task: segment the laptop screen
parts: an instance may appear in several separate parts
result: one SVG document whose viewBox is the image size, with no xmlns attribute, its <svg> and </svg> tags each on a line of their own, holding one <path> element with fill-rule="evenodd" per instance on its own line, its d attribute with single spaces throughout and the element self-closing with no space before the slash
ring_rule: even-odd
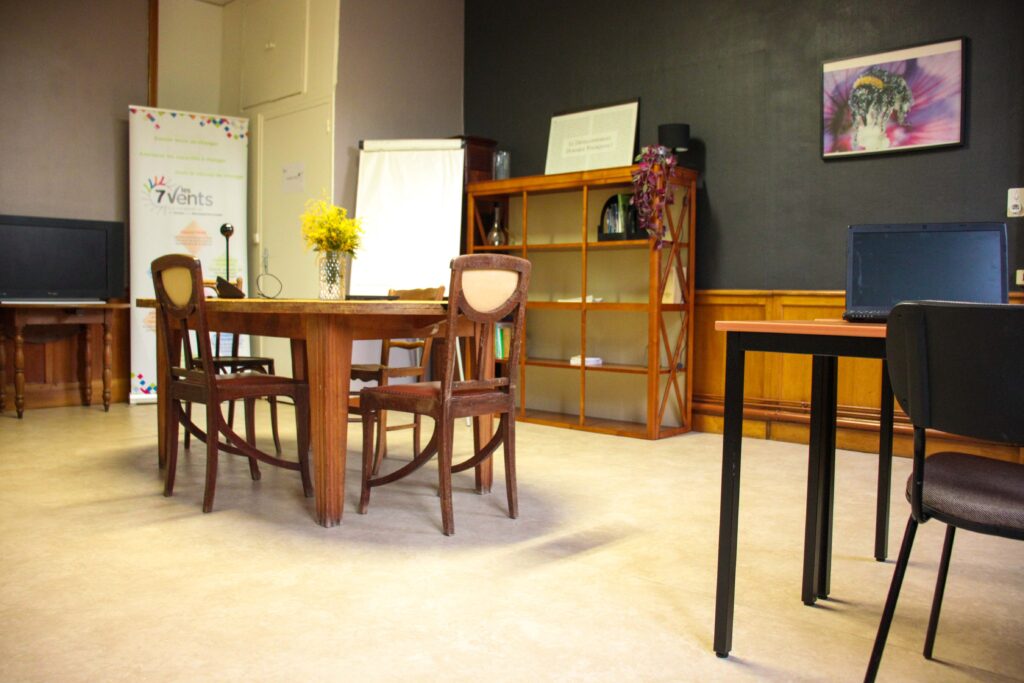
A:
<svg viewBox="0 0 1024 683">
<path fill-rule="evenodd" d="M 1008 297 L 1006 225 L 1002 223 L 939 223 L 935 224 L 895 224 L 851 225 L 848 230 L 846 307 L 848 312 L 879 310 L 887 312 L 900 301 L 924 299 L 986 303 L 1007 303 Z"/>
</svg>

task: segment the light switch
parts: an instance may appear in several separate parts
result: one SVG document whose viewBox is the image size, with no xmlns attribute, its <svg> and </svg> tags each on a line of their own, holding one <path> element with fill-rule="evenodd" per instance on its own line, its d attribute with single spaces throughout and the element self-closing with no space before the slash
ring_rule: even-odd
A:
<svg viewBox="0 0 1024 683">
<path fill-rule="evenodd" d="M 1007 211 L 1007 217 L 1020 217 L 1024 216 L 1024 188 L 1011 188 L 1008 190 Z"/>
</svg>

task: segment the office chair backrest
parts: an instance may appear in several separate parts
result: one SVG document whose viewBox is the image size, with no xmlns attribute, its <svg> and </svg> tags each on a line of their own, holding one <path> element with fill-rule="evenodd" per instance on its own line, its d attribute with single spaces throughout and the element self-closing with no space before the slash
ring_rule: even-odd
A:
<svg viewBox="0 0 1024 683">
<path fill-rule="evenodd" d="M 888 320 L 886 351 L 891 382 L 895 396 L 915 427 L 929 428 L 979 439 L 1016 444 L 1024 443 L 1024 306 L 1000 304 L 978 304 L 943 302 L 904 302 L 894 308 Z"/>
<path fill-rule="evenodd" d="M 189 369 L 199 366 L 210 378 L 214 373 L 211 358 L 210 337 L 205 311 L 205 296 L 200 262 L 187 255 L 169 254 L 152 261 L 151 269 L 156 297 L 159 304 L 158 323 L 161 327 L 168 359 L 172 358 L 172 331 L 181 331 L 185 357 L 179 367 Z M 194 319 L 198 354 L 193 353 L 188 324 L 189 317 Z M 197 356 L 201 362 L 196 363 Z"/>
</svg>

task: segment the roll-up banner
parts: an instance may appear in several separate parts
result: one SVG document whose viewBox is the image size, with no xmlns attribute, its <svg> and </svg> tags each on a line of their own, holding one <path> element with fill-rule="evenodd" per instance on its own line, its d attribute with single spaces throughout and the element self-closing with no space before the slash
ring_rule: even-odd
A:
<svg viewBox="0 0 1024 683">
<path fill-rule="evenodd" d="M 133 305 L 131 312 L 131 403 L 155 401 L 157 388 L 155 331 L 156 317 L 154 309 L 135 307 L 135 299 L 154 297 L 150 264 L 155 258 L 170 253 L 186 253 L 201 260 L 205 280 L 221 276 L 233 281 L 247 273 L 247 197 L 248 119 L 134 106 L 129 107 L 130 289 Z M 235 230 L 228 239 L 222 234 L 222 225 L 231 224 Z M 248 338 L 243 338 L 240 353 L 247 353 Z M 248 283 L 243 281 L 243 290 L 248 290 Z"/>
</svg>

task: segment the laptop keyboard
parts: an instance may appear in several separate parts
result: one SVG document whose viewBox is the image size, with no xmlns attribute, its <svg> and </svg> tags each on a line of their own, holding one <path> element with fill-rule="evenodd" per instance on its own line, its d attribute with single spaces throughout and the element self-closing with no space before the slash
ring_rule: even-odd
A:
<svg viewBox="0 0 1024 683">
<path fill-rule="evenodd" d="M 889 313 L 889 309 L 861 309 L 854 311 L 846 311 L 843 315 L 843 319 L 849 322 L 860 323 L 875 323 L 886 322 Z"/>
</svg>

